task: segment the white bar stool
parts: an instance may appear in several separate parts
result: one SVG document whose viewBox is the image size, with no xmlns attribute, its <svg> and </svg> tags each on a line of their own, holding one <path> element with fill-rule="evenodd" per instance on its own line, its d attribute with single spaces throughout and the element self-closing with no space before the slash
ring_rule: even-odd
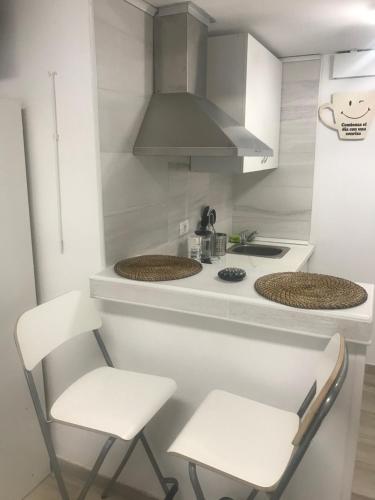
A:
<svg viewBox="0 0 375 500">
<path fill-rule="evenodd" d="M 165 494 L 165 500 L 172 500 L 178 489 L 178 482 L 173 478 L 167 478 L 163 476 L 143 432 L 145 426 L 175 392 L 176 384 L 173 380 L 162 377 L 115 369 L 99 332 L 102 322 L 92 300 L 86 297 L 80 291 L 72 291 L 24 313 L 18 321 L 16 331 L 16 341 L 23 364 L 26 377 L 47 449 L 62 499 L 69 500 L 69 496 L 64 482 L 53 445 L 48 424 L 55 421 L 109 435 L 79 495 L 78 500 L 84 499 L 111 447 L 117 439 L 131 442 L 122 462 L 101 496 L 106 498 L 115 482 L 128 461 L 138 441 L 142 443 Z M 76 381 L 62 393 L 52 406 L 50 411 L 51 419 L 45 416 L 32 373 L 33 369 L 50 353 L 65 342 L 82 333 L 93 332 L 107 365 L 96 369 L 86 374 Z"/>
<path fill-rule="evenodd" d="M 178 436 L 168 451 L 189 461 L 189 474 L 197 500 L 205 499 L 197 474 L 196 464 L 246 483 L 253 488 L 247 500 L 253 500 L 260 491 L 265 491 L 272 500 L 280 498 L 324 419 L 330 410 L 340 391 L 346 377 L 348 366 L 348 356 L 344 338 L 337 333 L 330 341 L 322 355 L 316 374 L 316 380 L 297 413 L 282 410 L 219 390 L 212 391 L 203 402 Z M 221 500 L 231 500 L 226 497 Z"/>
</svg>

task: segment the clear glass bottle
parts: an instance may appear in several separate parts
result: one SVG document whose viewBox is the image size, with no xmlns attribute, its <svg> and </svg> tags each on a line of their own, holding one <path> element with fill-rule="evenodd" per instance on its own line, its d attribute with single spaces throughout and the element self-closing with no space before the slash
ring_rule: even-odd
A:
<svg viewBox="0 0 375 500">
<path fill-rule="evenodd" d="M 201 242 L 201 236 L 199 236 L 195 234 L 191 234 L 188 238 L 188 251 L 189 257 L 200 262 L 201 260 L 202 251 Z"/>
</svg>

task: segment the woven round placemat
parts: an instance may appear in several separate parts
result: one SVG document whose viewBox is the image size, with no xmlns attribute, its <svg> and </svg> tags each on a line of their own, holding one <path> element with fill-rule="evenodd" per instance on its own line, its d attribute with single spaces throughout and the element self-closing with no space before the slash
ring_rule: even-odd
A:
<svg viewBox="0 0 375 500">
<path fill-rule="evenodd" d="M 162 255 L 145 255 L 140 257 L 129 258 L 116 263 L 114 269 L 116 273 L 123 277 L 134 280 L 141 281 L 164 281 L 181 279 L 187 277 L 197 274 L 202 270 L 202 265 L 198 262 L 190 258 Z"/>
<path fill-rule="evenodd" d="M 257 280 L 254 285 L 257 292 L 264 297 L 270 300 L 293 307 L 307 309 L 342 309 L 357 306 L 363 303 L 367 300 L 367 293 L 365 289 L 358 285 L 348 280 L 328 275 L 298 272 L 285 272 L 270 274 L 262 277 Z"/>
</svg>

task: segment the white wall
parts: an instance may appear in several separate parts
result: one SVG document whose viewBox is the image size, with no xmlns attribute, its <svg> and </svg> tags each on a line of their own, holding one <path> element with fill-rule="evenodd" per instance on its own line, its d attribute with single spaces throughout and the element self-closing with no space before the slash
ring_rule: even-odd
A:
<svg viewBox="0 0 375 500">
<path fill-rule="evenodd" d="M 131 153 L 153 90 L 153 17 L 122 0 L 94 0 L 96 54 L 97 58 L 100 143 L 103 184 L 103 204 L 106 259 L 108 266 L 121 258 L 147 252 L 187 255 L 187 237 L 179 237 L 179 222 L 189 218 L 191 231 L 195 230 L 203 207 L 209 205 L 216 208 L 218 216 L 217 230 L 230 232 L 232 224 L 232 182 L 230 177 L 218 174 L 191 172 L 187 158 L 143 157 L 136 157 Z"/>
<path fill-rule="evenodd" d="M 298 58 L 283 62 L 279 164 L 278 169 L 255 172 L 245 175 L 235 175 L 233 181 L 233 200 L 234 204 L 233 229 L 236 233 L 246 228 L 256 229 L 261 236 L 309 240 L 313 186 L 317 102 L 319 90 L 320 58 L 302 60 Z"/>
<path fill-rule="evenodd" d="M 340 141 L 335 131 L 329 129 L 319 122 L 317 129 L 313 205 L 311 239 L 317 247 L 311 261 L 310 271 L 333 274 L 357 281 L 375 283 L 375 163 L 374 159 L 375 147 L 375 123 L 371 128 L 365 141 Z M 330 80 L 330 66 L 331 56 L 327 55 L 322 58 L 322 67 L 319 103 L 322 104 L 330 101 L 332 93 L 339 92 L 369 90 L 375 90 L 375 77 Z M 375 344 L 369 349 L 368 362 L 375 365 Z"/>
<path fill-rule="evenodd" d="M 0 0 L 0 96 L 20 98 L 24 112 L 26 155 L 30 185 L 33 239 L 35 257 L 38 299 L 42 302 L 73 288 L 88 288 L 88 276 L 103 268 L 101 198 L 96 111 L 97 107 L 96 94 L 95 59 L 92 43 L 91 1 L 84 0 Z M 75 377 L 83 360 L 97 360 L 95 346 L 83 337 L 80 342 L 57 351 L 47 363 L 48 394 L 51 400 Z M 60 254 L 58 227 L 51 81 L 47 73 L 52 70 L 57 71 L 57 108 L 60 136 L 63 222 L 65 241 L 65 254 Z M 64 442 L 73 440 L 68 429 L 56 434 L 58 454 Z M 80 446 L 79 438 L 74 445 Z M 87 368 L 83 362 L 82 369 Z"/>
<path fill-rule="evenodd" d="M 90 0 L 40 0 L 33 2 L 25 0 L 2 0 L 0 8 L 2 13 L 2 24 L 9 26 L 9 32 L 1 33 L 2 43 L 0 66 L 0 96 L 20 98 L 23 106 L 28 167 L 31 193 L 31 202 L 38 283 L 39 300 L 44 300 L 73 286 L 87 286 L 87 276 L 101 265 L 101 210 L 95 123 L 96 91 L 94 84 L 94 59 L 91 45 Z M 52 70 L 57 71 L 57 109 L 60 133 L 63 221 L 66 250 L 64 256 L 60 254 L 58 231 L 53 117 L 51 81 L 47 73 Z"/>
</svg>

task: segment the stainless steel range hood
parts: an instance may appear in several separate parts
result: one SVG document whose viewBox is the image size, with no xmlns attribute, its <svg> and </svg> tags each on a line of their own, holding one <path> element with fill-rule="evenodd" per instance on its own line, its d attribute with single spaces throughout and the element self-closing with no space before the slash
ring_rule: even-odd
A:
<svg viewBox="0 0 375 500">
<path fill-rule="evenodd" d="M 206 67 L 208 24 L 214 20 L 190 1 L 160 8 L 154 20 L 154 92 L 147 110 L 134 147 L 134 155 L 186 156 L 203 157 L 273 156 L 273 150 L 262 142 L 206 98 Z"/>
</svg>

